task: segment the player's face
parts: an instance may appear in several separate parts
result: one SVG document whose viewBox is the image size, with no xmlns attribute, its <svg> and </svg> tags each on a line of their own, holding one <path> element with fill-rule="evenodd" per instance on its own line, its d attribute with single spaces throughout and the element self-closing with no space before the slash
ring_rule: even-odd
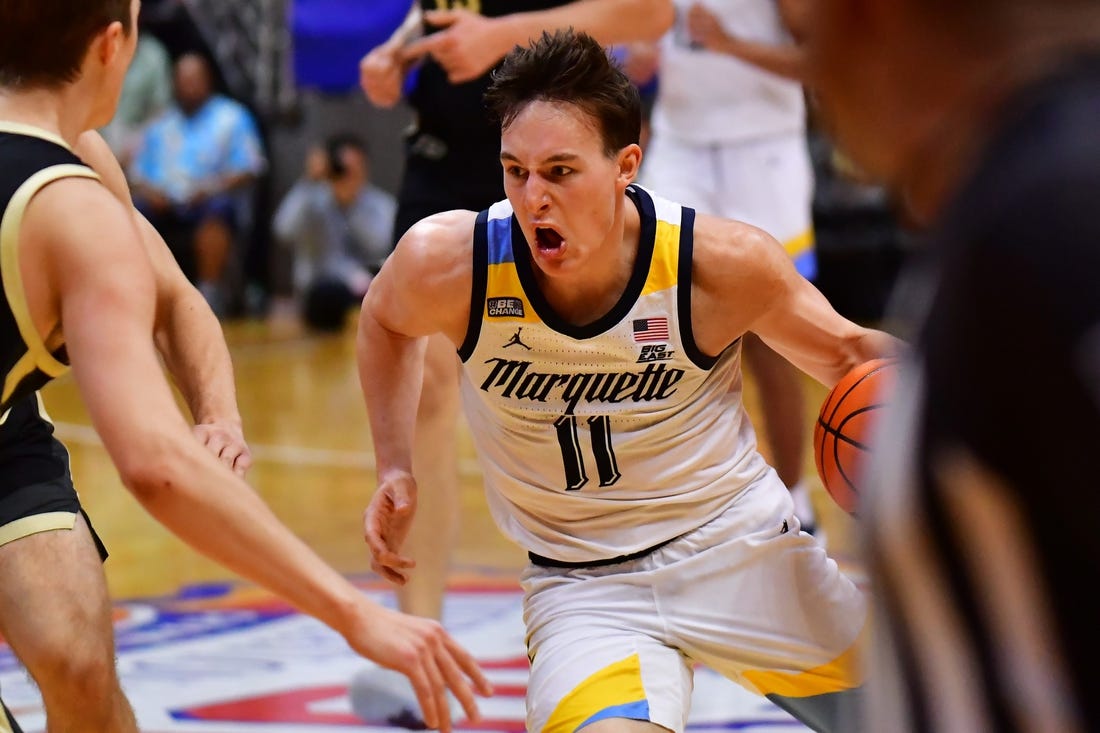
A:
<svg viewBox="0 0 1100 733">
<path fill-rule="evenodd" d="M 528 104 L 502 132 L 501 158 L 506 193 L 527 241 L 535 264 L 547 275 L 578 273 L 594 254 L 622 234 L 615 226 L 623 205 L 623 193 L 636 174 L 641 152 L 636 145 L 627 146 L 614 157 L 606 156 L 597 121 L 576 105 L 557 102 L 538 101 Z"/>
</svg>

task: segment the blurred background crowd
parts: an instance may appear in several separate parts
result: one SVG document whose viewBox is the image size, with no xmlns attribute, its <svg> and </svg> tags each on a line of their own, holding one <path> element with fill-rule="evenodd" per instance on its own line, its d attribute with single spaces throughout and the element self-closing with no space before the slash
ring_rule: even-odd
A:
<svg viewBox="0 0 1100 733">
<path fill-rule="evenodd" d="M 372 106 L 359 87 L 359 63 L 364 54 L 385 41 L 404 18 L 408 3 L 385 0 L 144 0 L 140 18 L 142 35 L 115 120 L 103 132 L 128 173 L 137 205 L 163 234 L 184 269 L 222 319 L 282 318 L 316 331 L 339 330 L 391 248 L 396 202 L 413 115 L 405 102 L 387 110 Z M 878 320 L 908 244 L 908 235 L 884 189 L 863 181 L 814 124 L 812 100 L 807 106 L 806 142 L 814 168 L 813 223 L 818 259 L 815 282 L 841 314 L 862 322 Z M 637 49 L 615 48 L 627 71 L 636 79 L 648 111 L 662 81 L 659 68 Z"/>
</svg>

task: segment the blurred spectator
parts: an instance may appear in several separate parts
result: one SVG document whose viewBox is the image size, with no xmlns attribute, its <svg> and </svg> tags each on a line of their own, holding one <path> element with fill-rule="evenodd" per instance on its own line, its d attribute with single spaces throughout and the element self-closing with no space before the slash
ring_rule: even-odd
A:
<svg viewBox="0 0 1100 733">
<path fill-rule="evenodd" d="M 257 177 L 267 168 L 256 122 L 246 107 L 214 91 L 211 66 L 203 56 L 189 52 L 176 61 L 174 77 L 174 104 L 144 131 L 130 171 L 137 206 L 161 233 L 217 314 L 224 315 L 226 300 L 222 281 L 227 259 L 235 239 L 249 212 L 250 196 Z"/>
<path fill-rule="evenodd" d="M 274 219 L 274 232 L 279 244 L 291 250 L 293 257 L 293 287 L 303 306 L 303 317 L 310 327 L 319 330 L 337 330 L 343 325 L 348 309 L 362 300 L 372 277 L 391 250 L 393 223 L 397 207 L 395 197 L 370 183 L 370 161 L 366 144 L 354 135 L 342 134 L 330 138 L 322 148 L 314 148 L 308 154 L 303 178 L 292 187 L 279 206 Z"/>
<path fill-rule="evenodd" d="M 148 32 L 144 7 L 139 17 L 139 36 L 134 58 L 127 72 L 115 116 L 109 125 L 101 129 L 101 133 L 125 169 L 129 166 L 145 126 L 170 106 L 172 93 L 172 64 L 168 51 L 159 39 Z"/>
</svg>

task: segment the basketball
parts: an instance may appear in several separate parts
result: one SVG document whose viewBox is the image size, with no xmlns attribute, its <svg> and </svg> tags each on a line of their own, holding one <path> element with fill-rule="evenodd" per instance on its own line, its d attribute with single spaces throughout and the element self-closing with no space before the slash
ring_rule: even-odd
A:
<svg viewBox="0 0 1100 733">
<path fill-rule="evenodd" d="M 876 359 L 864 363 L 854 368 L 840 380 L 830 392 L 822 406 L 815 426 L 813 439 L 815 460 L 818 472 L 826 490 L 843 510 L 853 515 L 857 513 L 861 475 L 870 452 L 874 426 L 882 408 L 886 406 L 896 379 L 896 359 Z"/>
</svg>

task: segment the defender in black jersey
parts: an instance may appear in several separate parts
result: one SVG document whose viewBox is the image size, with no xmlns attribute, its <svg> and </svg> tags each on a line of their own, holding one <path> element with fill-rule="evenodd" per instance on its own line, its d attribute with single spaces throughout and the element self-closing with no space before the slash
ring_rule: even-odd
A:
<svg viewBox="0 0 1100 733">
<path fill-rule="evenodd" d="M 1100 509 L 1100 187 L 1100 5 L 1092 0 L 1015 0 L 959 3 L 900 0 L 875 4 L 833 0 L 818 4 L 811 68 L 818 69 L 818 97 L 842 147 L 868 171 L 888 181 L 930 225 L 925 249 L 899 284 L 892 315 L 912 332 L 916 347 L 877 442 L 881 446 L 862 518 L 880 611 L 880 640 L 869 671 L 869 730 L 999 732 L 1100 730 L 1100 697 L 1094 666 L 1099 655 Z"/>
<path fill-rule="evenodd" d="M 83 514 L 69 475 L 65 451 L 54 437 L 36 390 L 70 367 L 94 425 L 126 485 L 158 520 L 199 550 L 331 625 L 364 655 L 411 676 L 430 723 L 449 729 L 445 692 L 449 687 L 476 718 L 473 690 L 489 690 L 472 659 L 435 622 L 398 615 L 370 602 L 284 528 L 232 468 L 242 472 L 248 463 L 233 392 L 231 363 L 216 320 L 175 264 L 163 241 L 134 209 L 120 167 L 94 129 L 110 120 L 136 41 L 137 0 L 11 0 L 0 5 L 0 467 L 0 631 L 42 692 L 49 730 L 127 732 L 138 728 L 115 671 L 110 605 L 101 563 L 103 551 Z M 156 355 L 159 348 L 197 423 L 192 433 L 177 407 Z M 8 715 L 0 718 L 0 731 L 17 728 Z"/>
</svg>

